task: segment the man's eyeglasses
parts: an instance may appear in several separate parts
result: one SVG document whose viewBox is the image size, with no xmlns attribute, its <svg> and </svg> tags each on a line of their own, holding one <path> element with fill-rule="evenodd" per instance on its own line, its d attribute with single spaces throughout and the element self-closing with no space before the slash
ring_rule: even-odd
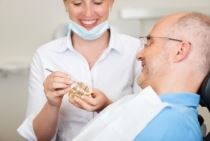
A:
<svg viewBox="0 0 210 141">
<path fill-rule="evenodd" d="M 154 38 L 158 38 L 168 40 L 179 42 L 185 42 L 182 40 L 168 37 L 156 37 L 149 35 L 147 36 L 138 37 L 142 40 L 142 41 L 145 46 L 147 47 L 151 45 L 153 37 Z M 190 44 L 191 46 L 191 42 L 187 42 Z"/>
</svg>

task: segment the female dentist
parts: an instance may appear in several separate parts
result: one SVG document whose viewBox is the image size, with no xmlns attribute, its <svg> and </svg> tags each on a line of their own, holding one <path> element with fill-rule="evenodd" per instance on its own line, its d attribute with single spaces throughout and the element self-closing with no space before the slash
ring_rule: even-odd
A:
<svg viewBox="0 0 210 141">
<path fill-rule="evenodd" d="M 41 140 L 46 141 L 50 140 L 69 141 L 73 139 L 89 121 L 97 115 L 97 113 L 113 101 L 117 100 L 126 94 L 138 92 L 140 89 L 136 83 L 136 78 L 141 70 L 135 58 L 140 45 L 140 41 L 133 37 L 118 33 L 111 27 L 108 21 L 109 13 L 112 7 L 114 0 L 63 0 L 70 19 L 69 24 L 69 34 L 65 37 L 50 42 L 40 47 L 36 52 L 31 63 L 29 85 L 29 97 L 27 111 L 27 117 L 18 130 L 21 135 L 28 140 Z M 67 94 L 70 89 L 72 81 L 77 81 L 82 82 L 92 88 L 93 88 L 92 97 L 87 97 L 75 98 L 69 102 Z M 46 68 L 54 71 L 52 72 L 46 71 Z"/>
</svg>

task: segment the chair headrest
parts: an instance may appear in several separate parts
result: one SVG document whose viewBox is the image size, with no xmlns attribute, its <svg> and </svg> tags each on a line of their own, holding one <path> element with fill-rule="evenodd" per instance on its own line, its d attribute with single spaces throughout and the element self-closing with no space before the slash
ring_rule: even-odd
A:
<svg viewBox="0 0 210 141">
<path fill-rule="evenodd" d="M 200 88 L 198 92 L 200 95 L 200 104 L 203 106 L 207 107 L 210 112 L 210 73 L 209 71 L 208 75 L 207 75 L 202 83 Z"/>
</svg>

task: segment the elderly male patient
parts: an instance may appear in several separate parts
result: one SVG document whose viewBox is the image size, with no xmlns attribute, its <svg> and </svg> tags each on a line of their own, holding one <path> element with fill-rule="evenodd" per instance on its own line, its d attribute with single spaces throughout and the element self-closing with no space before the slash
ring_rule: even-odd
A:
<svg viewBox="0 0 210 141">
<path fill-rule="evenodd" d="M 143 89 L 142 93 L 132 96 L 128 96 L 110 105 L 95 118 L 74 140 L 77 141 L 83 140 L 100 141 L 128 141 L 132 140 L 139 141 L 202 141 L 202 136 L 197 118 L 197 108 L 199 104 L 199 95 L 196 93 L 205 76 L 207 75 L 210 69 L 210 18 L 207 16 L 200 13 L 176 13 L 162 18 L 154 27 L 148 36 L 141 38 L 145 41 L 144 48 L 138 53 L 137 58 L 140 61 L 143 68 L 142 73 L 139 78 L 138 83 Z"/>
</svg>

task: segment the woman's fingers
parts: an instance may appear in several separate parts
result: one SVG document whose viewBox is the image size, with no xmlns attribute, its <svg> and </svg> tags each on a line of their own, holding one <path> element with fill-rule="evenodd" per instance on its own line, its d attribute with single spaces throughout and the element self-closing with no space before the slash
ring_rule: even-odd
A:
<svg viewBox="0 0 210 141">
<path fill-rule="evenodd" d="M 69 75 L 62 72 L 54 72 L 48 76 L 52 77 L 51 78 L 50 77 L 51 81 L 59 83 L 71 84 L 72 82 Z"/>
<path fill-rule="evenodd" d="M 56 94 L 56 96 L 62 96 L 66 94 L 70 91 L 71 87 L 68 87 L 64 89 L 57 89 Z"/>
<path fill-rule="evenodd" d="M 70 103 L 77 107 L 82 109 L 82 108 L 74 99 L 70 98 L 69 101 Z"/>
<path fill-rule="evenodd" d="M 69 87 L 70 85 L 62 83 L 53 82 L 49 87 L 51 90 L 56 90 L 56 91 L 60 89 L 64 89 Z"/>
<path fill-rule="evenodd" d="M 48 75 L 44 82 L 44 91 L 47 98 L 48 102 L 49 103 L 54 106 L 60 106 L 64 95 L 70 90 L 71 82 L 69 75 L 66 74 L 61 72 L 53 72 L 49 75 Z"/>
<path fill-rule="evenodd" d="M 98 102 L 95 96 L 95 98 L 89 96 L 84 95 L 80 97 L 80 98 L 88 104 L 94 106 L 95 106 L 99 103 Z"/>
<path fill-rule="evenodd" d="M 69 76 L 69 75 L 66 74 L 61 72 L 54 72 L 50 74 L 46 79 L 44 83 L 45 88 L 52 90 L 63 89 L 68 87 L 72 82 Z"/>
<path fill-rule="evenodd" d="M 89 111 L 94 111 L 95 110 L 95 106 L 89 104 L 85 101 L 84 101 L 80 98 L 76 96 L 77 97 L 73 97 L 75 98 L 73 99 L 75 103 L 81 107 L 81 108 L 86 110 Z"/>
<path fill-rule="evenodd" d="M 55 78 L 54 76 L 52 81 L 58 83 L 71 84 L 72 82 L 69 77 L 64 77 L 66 78 L 56 76 Z"/>
</svg>

